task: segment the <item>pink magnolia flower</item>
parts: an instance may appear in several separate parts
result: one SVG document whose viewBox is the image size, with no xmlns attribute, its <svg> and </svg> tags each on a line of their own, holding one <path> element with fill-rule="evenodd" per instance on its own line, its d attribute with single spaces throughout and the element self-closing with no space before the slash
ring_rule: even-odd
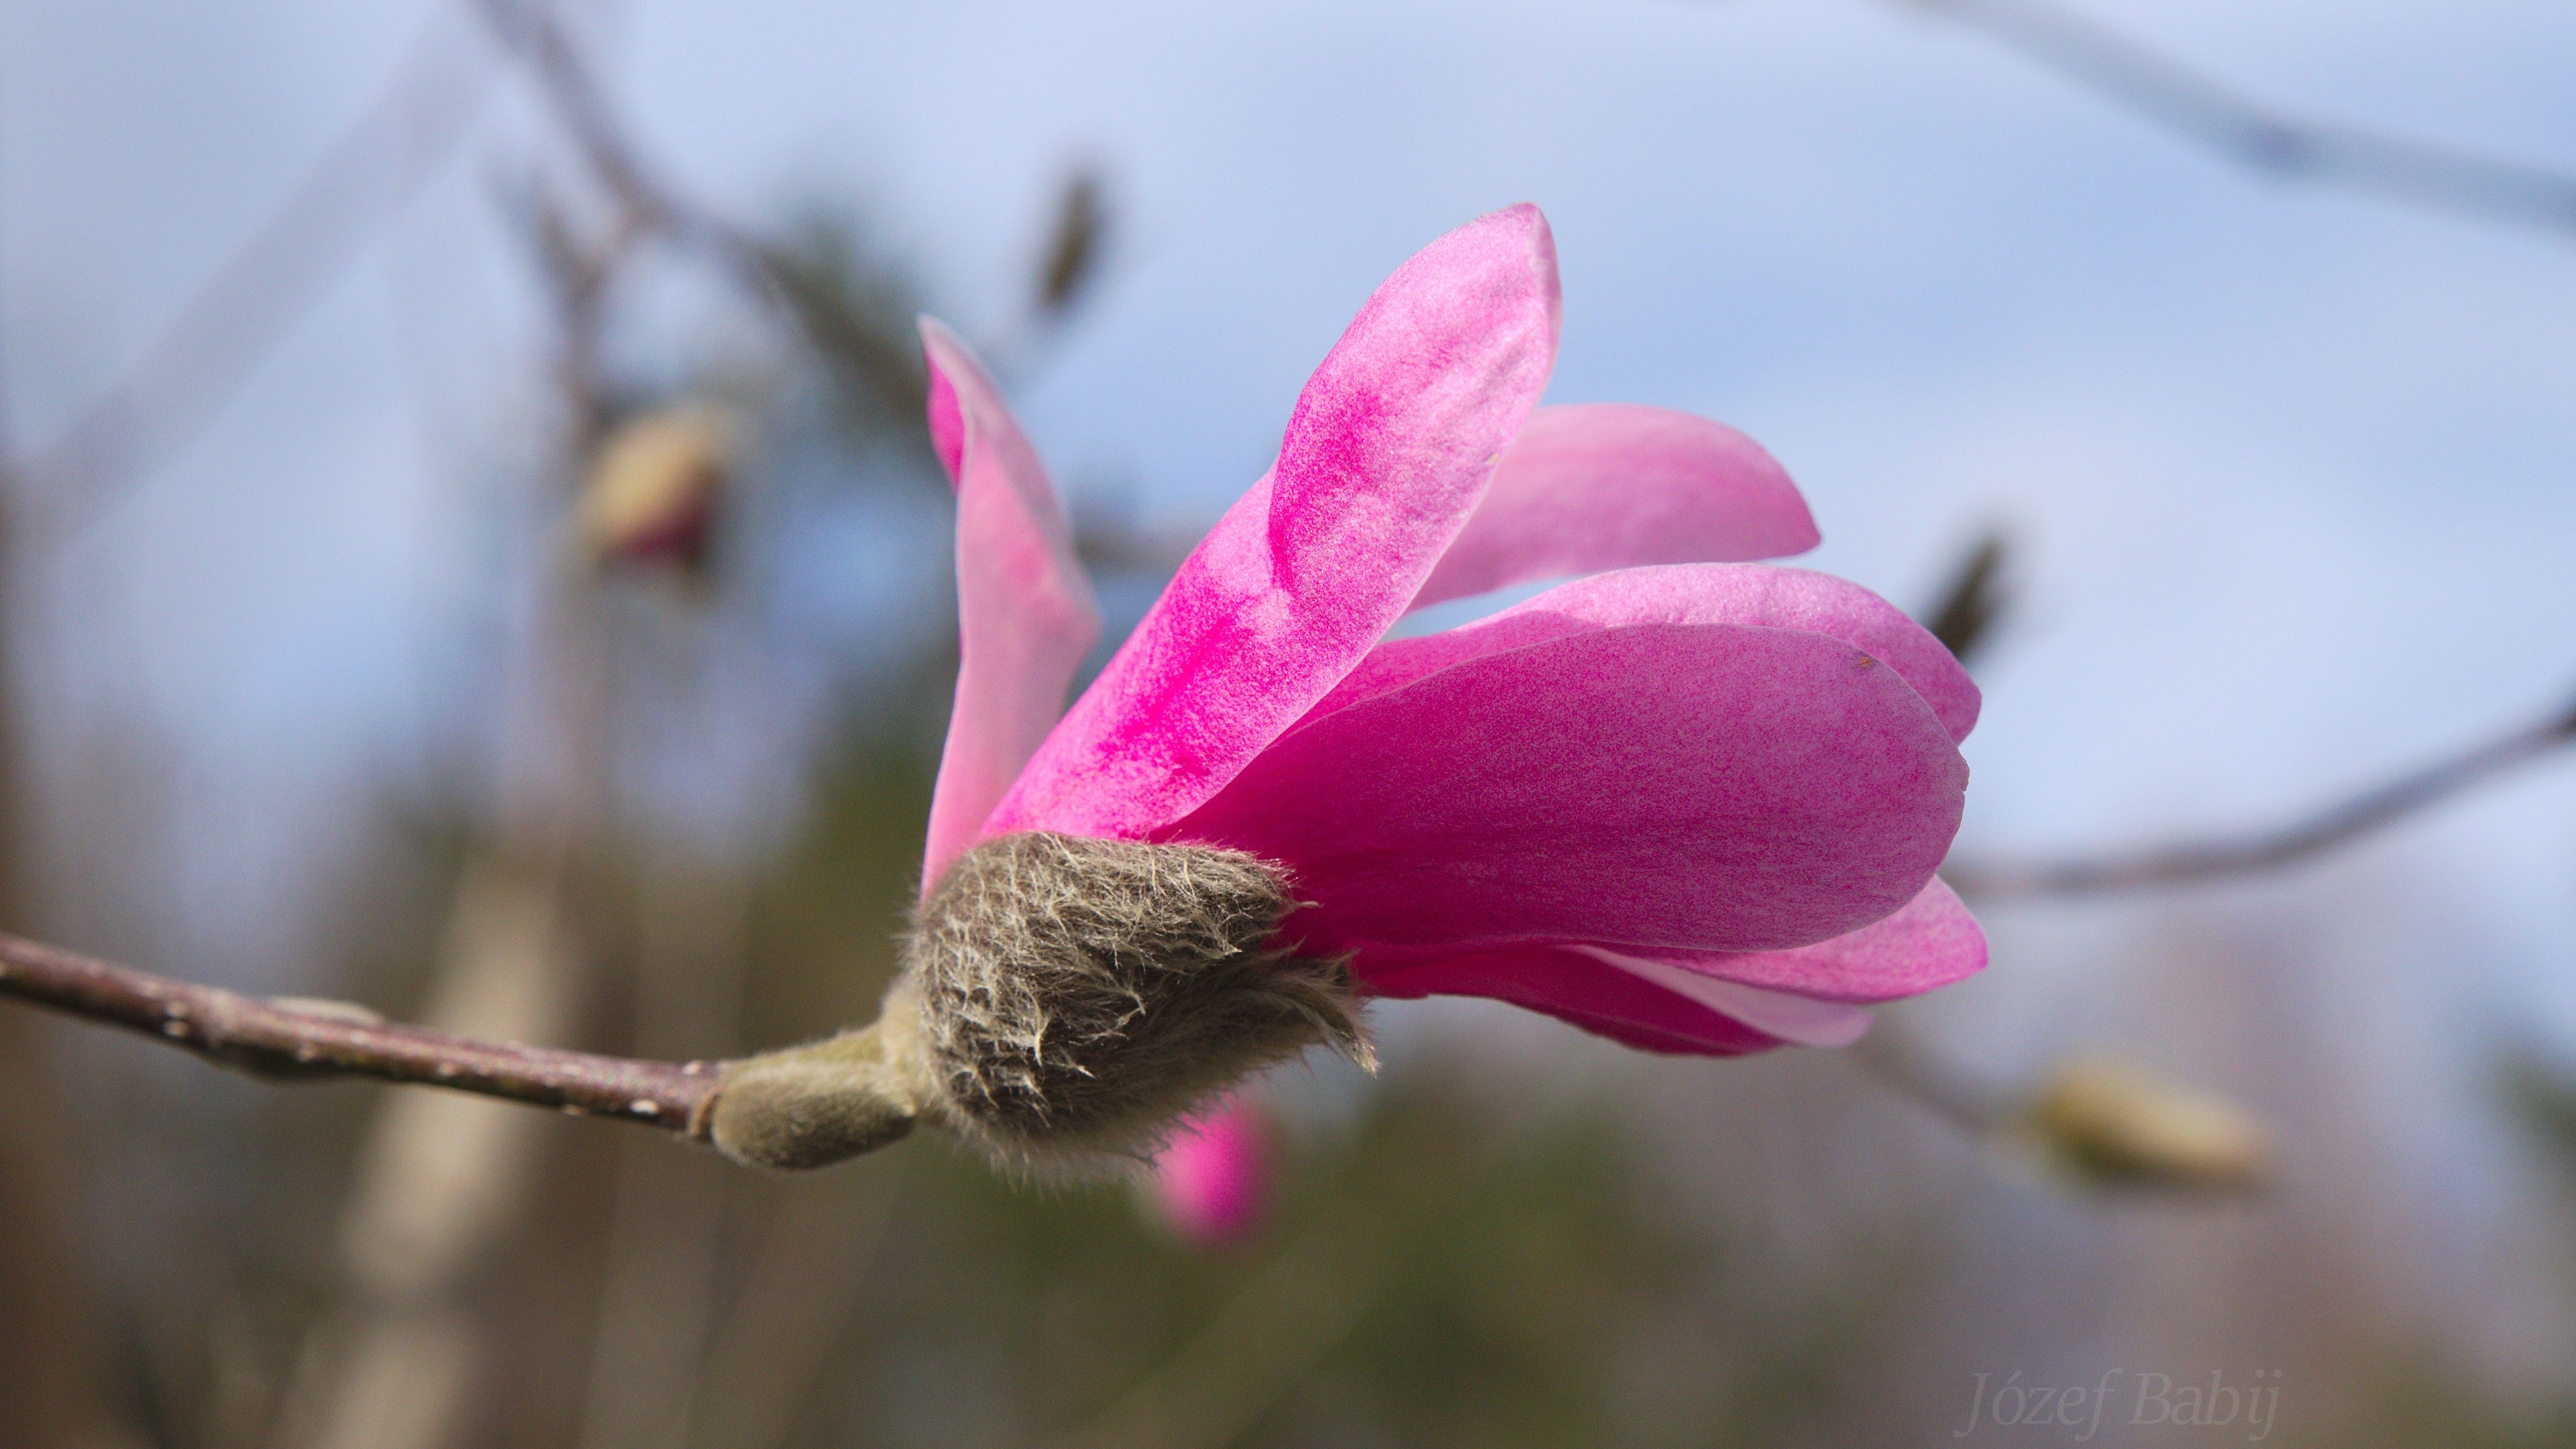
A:
<svg viewBox="0 0 2576 1449">
<path fill-rule="evenodd" d="M 1186 1241 L 1201 1247 L 1219 1247 L 1242 1241 L 1259 1228 L 1266 1207 L 1271 1172 L 1269 1123 L 1263 1113 L 1242 1093 L 1229 1093 L 1212 1107 L 1183 1119 L 1154 1161 L 1152 1188 L 1165 1218 Z"/>
<path fill-rule="evenodd" d="M 1978 692 L 1938 642 L 1872 593 L 1818 573 L 1746 565 L 1817 541 L 1799 494 L 1760 447 L 1715 423 L 1647 407 L 1535 407 L 1552 365 L 1560 314 L 1552 242 L 1540 213 L 1524 205 L 1471 222 L 1410 259 L 1372 297 L 1304 388 L 1273 467 L 1218 523 L 1090 688 L 1067 711 L 1064 696 L 1100 625 L 1046 472 L 981 368 L 952 333 L 925 321 L 933 444 L 957 485 L 962 666 L 931 813 L 921 903 L 879 1023 L 832 1040 L 729 1064 L 707 1116 L 715 1145 L 748 1162 L 807 1167 L 882 1145 L 928 1120 L 1032 1167 L 1152 1148 L 1177 1118 L 1258 1067 L 1327 1041 L 1366 1059 L 1353 999 L 1449 993 L 1503 999 L 1647 1050 L 1715 1055 L 1854 1040 L 1871 1004 L 1955 981 L 1984 964 L 1979 928 L 1934 874 L 1959 821 Z M 1564 574 L 1589 575 L 1448 633 L 1389 641 L 1390 626 L 1429 603 Z"/>
<path fill-rule="evenodd" d="M 1344 958 L 1362 995 L 1496 997 L 1647 1050 L 1712 1055 L 1856 1040 L 1869 1006 L 1971 975 L 1986 961 L 1980 928 L 1934 873 L 1957 829 L 1968 771 L 1956 748 L 1979 711 L 1979 692 L 1937 641 L 1874 593 L 1820 573 L 1745 563 L 1812 548 L 1818 534 L 1780 466 L 1745 436 L 1692 415 L 1636 406 L 1537 407 L 1558 344 L 1559 296 L 1552 237 L 1534 206 L 1481 217 L 1415 255 L 1371 297 L 1297 399 L 1276 463 L 1218 523 L 1090 688 L 1066 711 L 1067 686 L 1100 626 L 1040 459 L 962 341 L 925 319 L 933 442 L 958 488 L 961 668 L 927 836 L 924 898 L 970 847 L 1020 832 L 1226 848 L 1283 866 L 1302 906 L 1282 928 L 1304 954 Z M 1423 638 L 1384 637 L 1412 609 L 1531 580 L 1589 574 L 1477 622 Z"/>
</svg>

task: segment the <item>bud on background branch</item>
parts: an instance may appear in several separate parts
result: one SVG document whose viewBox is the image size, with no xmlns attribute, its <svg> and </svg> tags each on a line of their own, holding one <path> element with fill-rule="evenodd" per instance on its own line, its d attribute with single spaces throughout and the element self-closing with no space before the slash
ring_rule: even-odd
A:
<svg viewBox="0 0 2576 1449">
<path fill-rule="evenodd" d="M 601 563 L 671 563 L 692 574 L 706 566 L 741 427 L 730 414 L 704 405 L 683 405 L 646 413 L 622 423 L 606 439 L 591 470 L 579 505 L 579 529 L 586 551 Z"/>
<path fill-rule="evenodd" d="M 2081 1181 L 2103 1186 L 2232 1192 L 2257 1189 L 2267 1176 L 2272 1151 L 2260 1124 L 2244 1110 L 2221 1098 L 2168 1083 L 2126 1063 L 2087 1058 L 2060 1067 L 2021 1124 L 2022 1131 L 2057 1164 Z"/>
</svg>

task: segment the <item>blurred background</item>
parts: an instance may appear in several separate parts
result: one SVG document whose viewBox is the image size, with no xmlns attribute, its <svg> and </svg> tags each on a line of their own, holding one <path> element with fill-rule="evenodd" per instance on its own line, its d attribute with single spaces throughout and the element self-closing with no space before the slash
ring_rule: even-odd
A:
<svg viewBox="0 0 2576 1449">
<path fill-rule="evenodd" d="M 6 925 L 150 969 L 254 992 L 337 996 L 466 1031 L 674 1058 L 779 1046 L 870 1015 L 909 895 L 954 660 L 947 491 L 925 445 L 912 314 L 935 311 L 984 348 L 1069 497 L 1116 636 L 1272 452 L 1299 385 L 1379 278 L 1441 231 L 1523 198 L 1555 224 L 1567 323 L 1550 400 L 1654 402 L 1742 426 L 1800 479 L 1827 539 L 1814 561 L 1947 624 L 1988 691 L 1960 860 L 2045 860 L 2266 828 L 2567 704 L 2576 638 L 2576 10 L 2538 0 L 2079 0 L 1640 0 L 1080 6 L 450 0 L 392 5 L 11 0 L 0 10 L 0 429 Z M 1381 1006 L 1382 1076 L 1316 1060 L 1260 1082 L 1248 1108 L 1275 1188 L 1250 1228 L 1210 1240 L 1132 1185 L 1030 1191 L 930 1138 L 809 1178 L 764 1177 L 633 1129 L 371 1085 L 280 1088 L 0 1003 L 0 1445 L 194 1449 L 1138 1445 L 2576 1444 L 2576 765 L 2551 759 L 2296 868 L 2147 891 L 1980 899 L 1995 962 L 1978 980 L 1885 1012 L 1869 1046 L 1722 1063 L 1645 1057 L 1485 1002 Z M 2026 1394 L 2110 1383 L 2101 1400 L 2043 1425 Z"/>
</svg>

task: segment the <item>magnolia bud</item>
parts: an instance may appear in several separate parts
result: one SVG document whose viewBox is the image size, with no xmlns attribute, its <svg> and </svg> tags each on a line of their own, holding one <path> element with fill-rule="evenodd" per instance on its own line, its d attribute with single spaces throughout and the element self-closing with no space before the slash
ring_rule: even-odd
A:
<svg viewBox="0 0 2576 1449">
<path fill-rule="evenodd" d="M 579 506 L 579 525 L 584 545 L 599 561 L 668 562 L 693 570 L 704 564 L 735 447 L 735 425 L 728 415 L 704 406 L 680 406 L 643 414 L 622 424 L 601 447 Z"/>
<path fill-rule="evenodd" d="M 2206 1191 L 2248 1190 L 2259 1186 L 2267 1170 L 2269 1151 L 2264 1130 L 2256 1119 L 2227 1100 L 2169 1085 L 2122 1063 L 2093 1059 L 2063 1066 L 2027 1117 L 2025 1127 L 2056 1161 L 2083 1179 L 2105 1186 L 2134 1186 Z"/>
<path fill-rule="evenodd" d="M 1058 205 L 1057 219 L 1041 263 L 1038 285 L 1038 301 L 1045 312 L 1060 313 L 1072 305 L 1097 270 L 1108 220 L 1101 177 L 1086 168 L 1070 176 Z"/>
<path fill-rule="evenodd" d="M 829 1041 L 729 1066 L 701 1133 L 733 1157 L 774 1166 L 818 1166 L 895 1140 L 919 1119 L 949 1130 L 1016 1168 L 1057 1171 L 1152 1153 L 1183 1114 L 1251 1072 L 1321 1044 L 1373 1066 L 1344 961 L 1307 958 L 1274 941 L 1294 905 L 1283 870 L 1248 854 L 1220 849 L 1029 833 L 997 837 L 960 856 L 923 903 L 904 945 L 905 964 L 873 1028 Z"/>
</svg>

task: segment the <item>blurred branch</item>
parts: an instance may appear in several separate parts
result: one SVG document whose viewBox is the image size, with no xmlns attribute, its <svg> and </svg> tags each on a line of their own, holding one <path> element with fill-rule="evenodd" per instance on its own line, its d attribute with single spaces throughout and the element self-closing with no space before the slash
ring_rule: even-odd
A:
<svg viewBox="0 0 2576 1449">
<path fill-rule="evenodd" d="M 1851 1048 L 1852 1055 L 1887 1089 L 1911 1100 L 1972 1136 L 1981 1136 L 2007 1125 L 2019 1105 L 2011 1094 L 1974 1081 L 1949 1064 L 1926 1051 L 1892 1014 L 1881 1010 L 1867 1035 Z"/>
<path fill-rule="evenodd" d="M 878 405 L 897 417 L 918 415 L 925 386 L 906 340 L 897 340 L 836 304 L 840 294 L 816 285 L 812 270 L 796 252 L 745 230 L 672 184 L 642 156 L 570 35 L 540 0 L 482 0 L 481 9 L 497 36 L 523 59 L 593 172 L 642 227 L 715 263 L 748 292 L 786 317 L 822 355 L 834 361 Z"/>
<path fill-rule="evenodd" d="M 2130 38 L 2077 9 L 2051 0 L 1899 0 L 1917 9 L 1972 27 L 2084 86 L 2252 171 L 2285 181 L 2303 181 L 2367 192 L 2434 209 L 2576 234 L 2576 176 L 2362 128 L 2294 119 Z"/>
<path fill-rule="evenodd" d="M 2165 1080 L 2116 1057 L 2080 1056 L 2058 1061 L 2040 1077 L 2000 1086 L 1975 1080 L 1929 1050 L 1883 1012 L 1873 1030 L 1851 1051 L 1882 1085 L 1956 1127 L 1969 1138 L 2031 1150 L 2077 1185 L 2104 1191 L 2148 1190 L 2199 1195 L 2242 1194 L 2264 1185 L 2271 1163 L 2270 1133 L 2260 1120 L 2230 1100 Z"/>
<path fill-rule="evenodd" d="M 12 936 L 0 935 L 0 993 L 90 1021 L 123 1028 L 238 1070 L 287 1079 L 355 1077 L 441 1087 L 584 1115 L 611 1117 L 695 1137 L 718 1084 L 721 1064 L 658 1062 L 531 1047 L 382 1022 L 347 1004 L 252 999 L 226 990 L 181 983 Z"/>
<path fill-rule="evenodd" d="M 603 353 L 610 288 L 632 253 L 643 225 L 631 210 L 594 235 L 586 233 L 563 198 L 542 189 L 515 212 L 540 271 L 557 323 L 558 351 L 554 366 L 556 381 L 568 407 L 570 426 L 566 446 L 573 485 L 582 482 L 617 422 L 618 401 Z"/>
<path fill-rule="evenodd" d="M 1004 376 L 1031 371 L 1062 336 L 1063 326 L 1100 282 L 1114 233 L 1114 217 L 1103 172 L 1091 162 L 1079 161 L 1069 167 L 1051 208 L 1053 218 L 1045 243 L 1038 254 L 1027 303 L 1018 320 L 997 336 L 982 340 L 987 363 Z"/>
<path fill-rule="evenodd" d="M 403 63 L 382 92 L 193 296 L 125 376 L 83 409 L 57 439 L 37 453 L 22 470 L 37 488 L 38 522 L 56 534 L 75 532 L 103 515 L 136 483 L 198 433 L 256 370 L 257 362 L 325 295 L 379 231 L 441 166 L 469 131 L 491 76 L 476 39 L 436 8 Z"/>
<path fill-rule="evenodd" d="M 2219 838 L 2086 859 L 2018 862 L 1953 858 L 1941 873 L 1962 894 L 1977 898 L 2070 895 L 2181 884 L 2258 874 L 2291 866 L 2349 843 L 2513 769 L 2547 756 L 2576 741 L 2576 706 L 2562 706 L 2537 722 L 2334 804 L 2284 828 L 2236 838 Z"/>
</svg>

